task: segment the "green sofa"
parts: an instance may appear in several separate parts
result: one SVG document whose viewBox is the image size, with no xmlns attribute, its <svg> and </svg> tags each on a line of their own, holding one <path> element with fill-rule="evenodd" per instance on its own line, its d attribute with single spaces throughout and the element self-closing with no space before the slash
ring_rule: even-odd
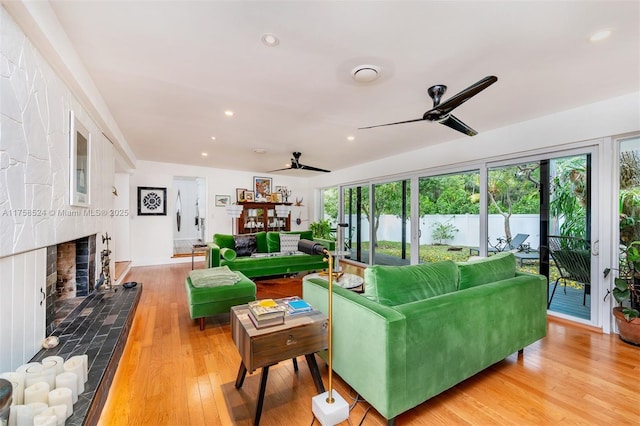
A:
<svg viewBox="0 0 640 426">
<path fill-rule="evenodd" d="M 333 370 L 393 425 L 396 416 L 439 394 L 546 335 L 546 280 L 543 276 L 516 272 L 513 253 L 500 253 L 489 258 L 463 263 L 449 261 L 407 266 L 373 266 L 365 269 L 365 291 L 363 296 L 336 286 L 333 290 Z M 327 313 L 327 284 L 323 279 L 312 278 L 303 280 L 303 298 L 322 311 Z"/>
<path fill-rule="evenodd" d="M 209 249 L 206 253 L 205 267 L 227 266 L 232 270 L 241 272 L 249 278 L 291 274 L 299 272 L 326 270 L 327 264 L 321 255 L 295 254 L 282 253 L 280 245 L 280 232 L 258 232 L 248 236 L 255 238 L 255 250 L 252 255 L 238 256 L 236 250 L 237 239 L 233 235 L 223 234 L 214 234 L 212 243 L 208 243 Z M 299 234 L 301 239 L 313 240 L 312 231 L 291 231 L 283 234 Z"/>
</svg>

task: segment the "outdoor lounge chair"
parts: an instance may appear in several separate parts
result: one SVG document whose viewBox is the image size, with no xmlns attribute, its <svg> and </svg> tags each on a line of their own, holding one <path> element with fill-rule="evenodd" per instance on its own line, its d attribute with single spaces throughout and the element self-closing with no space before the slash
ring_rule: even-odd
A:
<svg viewBox="0 0 640 426">
<path fill-rule="evenodd" d="M 548 302 L 548 307 L 550 306 L 559 281 L 564 279 L 565 293 L 567 281 L 574 281 L 583 284 L 584 292 L 583 301 L 583 305 L 586 305 L 586 295 L 590 294 L 591 262 L 590 244 L 586 240 L 574 237 L 566 236 L 548 236 L 548 242 L 550 254 L 561 276 L 555 281 L 554 287 Z"/>
<path fill-rule="evenodd" d="M 488 255 L 493 254 L 504 251 L 508 251 L 518 249 L 520 249 L 523 244 L 529 236 L 529 234 L 517 234 L 515 237 L 502 246 L 496 245 L 495 247 L 489 246 L 487 251 Z M 479 255 L 480 251 L 479 247 L 474 247 L 469 249 L 469 255 Z"/>
<path fill-rule="evenodd" d="M 519 263 L 520 267 L 524 266 L 523 265 L 525 260 L 539 260 L 540 256 L 540 252 L 539 249 L 521 248 L 520 250 L 513 253 Z"/>
</svg>

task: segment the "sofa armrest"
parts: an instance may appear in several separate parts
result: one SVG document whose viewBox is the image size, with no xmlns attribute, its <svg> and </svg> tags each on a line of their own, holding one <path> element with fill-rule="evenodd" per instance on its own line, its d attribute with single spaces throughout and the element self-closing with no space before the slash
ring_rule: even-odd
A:
<svg viewBox="0 0 640 426">
<path fill-rule="evenodd" d="M 340 287 L 333 287 L 333 370 L 339 375 L 365 399 L 373 405 L 383 416 L 390 418 L 395 416 L 397 400 L 403 400 L 407 374 L 412 374 L 406 362 L 406 320 L 404 315 L 391 308 L 372 301 L 363 296 Z M 317 278 L 303 280 L 303 298 L 313 306 L 326 314 L 328 310 L 328 285 L 325 280 Z"/>
<path fill-rule="evenodd" d="M 208 242 L 208 249 L 205 256 L 205 267 L 208 268 L 216 267 L 220 266 L 220 247 L 216 244 L 212 242 Z"/>
</svg>

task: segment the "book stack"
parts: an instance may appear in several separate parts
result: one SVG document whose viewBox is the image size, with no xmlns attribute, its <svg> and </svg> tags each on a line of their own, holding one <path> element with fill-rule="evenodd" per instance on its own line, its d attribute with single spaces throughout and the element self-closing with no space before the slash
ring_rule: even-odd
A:
<svg viewBox="0 0 640 426">
<path fill-rule="evenodd" d="M 287 307 L 278 303 L 272 299 L 264 299 L 248 303 L 249 309 L 249 317 L 254 325 L 258 329 L 275 325 L 283 324 Z"/>
<path fill-rule="evenodd" d="M 292 300 L 288 302 L 288 311 L 289 315 L 293 315 L 311 312 L 313 310 L 312 306 L 302 299 Z"/>
</svg>

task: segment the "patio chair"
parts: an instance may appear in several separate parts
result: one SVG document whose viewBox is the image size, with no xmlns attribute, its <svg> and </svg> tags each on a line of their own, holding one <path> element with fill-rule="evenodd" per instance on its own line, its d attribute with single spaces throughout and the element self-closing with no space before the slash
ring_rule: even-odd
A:
<svg viewBox="0 0 640 426">
<path fill-rule="evenodd" d="M 513 253 L 519 263 L 520 267 L 523 267 L 525 260 L 539 261 L 540 257 L 540 253 L 539 249 L 532 249 L 523 244 L 520 249 L 516 252 Z"/>
<path fill-rule="evenodd" d="M 529 234 L 517 234 L 514 238 L 507 242 L 503 245 L 489 246 L 487 250 L 488 255 L 493 254 L 504 251 L 508 251 L 518 249 L 520 249 L 523 244 L 529 236 Z M 480 252 L 479 247 L 473 247 L 469 249 L 469 254 L 473 255 L 474 251 L 478 256 Z"/>
<path fill-rule="evenodd" d="M 563 279 L 566 294 L 566 285 L 568 280 L 582 283 L 584 288 L 583 305 L 586 305 L 586 295 L 590 294 L 591 262 L 590 244 L 586 240 L 574 237 L 566 236 L 548 236 L 549 252 L 561 276 L 555 281 L 553 290 L 548 302 L 549 307 L 554 295 L 559 281 Z"/>
</svg>

